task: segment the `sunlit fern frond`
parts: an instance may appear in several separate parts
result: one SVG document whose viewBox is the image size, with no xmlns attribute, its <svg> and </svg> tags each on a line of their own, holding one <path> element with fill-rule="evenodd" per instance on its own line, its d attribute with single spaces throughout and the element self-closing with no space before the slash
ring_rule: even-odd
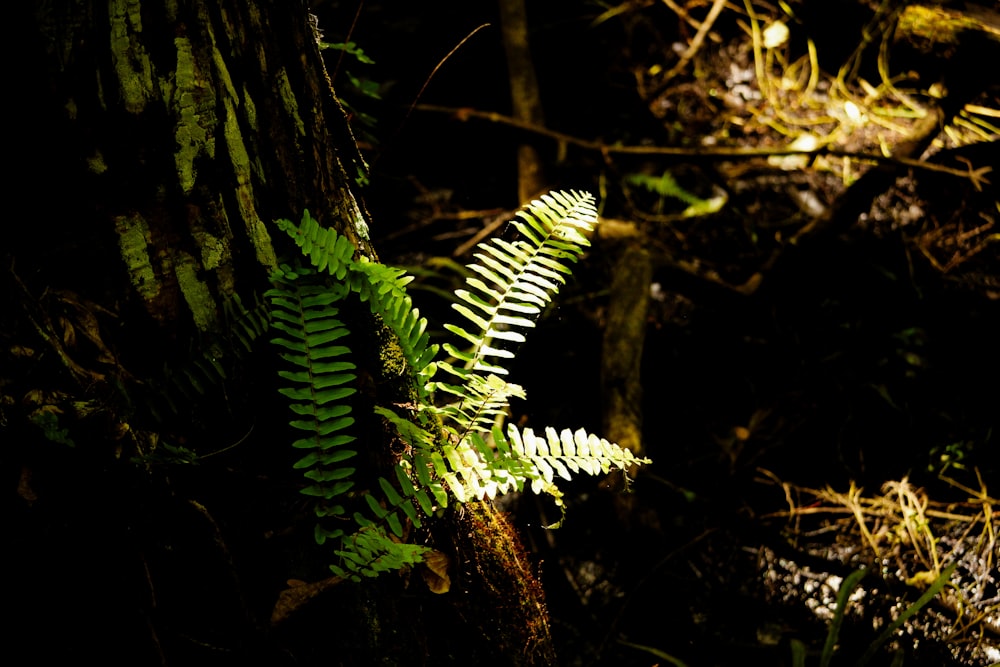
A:
<svg viewBox="0 0 1000 667">
<path fill-rule="evenodd" d="M 566 428 L 559 432 L 550 427 L 546 427 L 544 437 L 536 436 L 531 428 L 519 429 L 511 423 L 507 428 L 505 438 L 495 431 L 494 440 L 501 455 L 529 462 L 534 468 L 534 474 L 530 474 L 532 492 L 549 494 L 563 513 L 563 518 L 548 527 L 555 528 L 560 526 L 565 515 L 565 507 L 562 501 L 562 494 L 556 484 L 556 476 L 566 480 L 572 479 L 572 473 L 585 473 L 590 475 L 607 474 L 616 469 L 622 471 L 626 477 L 632 467 L 651 463 L 650 459 L 637 457 L 629 450 L 581 429 L 574 431 Z"/>
<path fill-rule="evenodd" d="M 527 484 L 533 492 L 550 494 L 561 508 L 561 493 L 557 486 L 558 479 L 571 480 L 574 474 L 584 473 L 594 476 L 617 470 L 628 472 L 632 467 L 650 463 L 649 459 L 637 457 L 630 451 L 582 429 L 557 431 L 546 427 L 544 435 L 537 435 L 529 428 L 520 429 L 509 424 L 505 430 L 496 425 L 489 431 L 471 431 L 459 442 L 430 443 L 425 447 L 415 447 L 412 456 L 413 466 L 420 474 L 420 484 L 433 480 L 445 480 L 448 489 L 459 502 L 488 498 L 512 491 L 522 491 Z"/>
<path fill-rule="evenodd" d="M 454 385 L 443 382 L 435 383 L 437 390 L 442 393 L 451 395 L 458 400 L 443 406 L 430 408 L 445 418 L 445 424 L 459 440 L 463 440 L 470 431 L 478 431 L 488 433 L 496 422 L 506 416 L 510 398 L 525 399 L 525 393 L 522 387 L 505 381 L 497 375 L 484 376 L 469 374 L 462 385 Z M 455 373 L 451 366 L 445 362 L 439 362 L 439 367 Z"/>
<path fill-rule="evenodd" d="M 467 267 L 477 275 L 467 278 L 468 289 L 455 290 L 460 301 L 452 306 L 475 327 L 471 329 L 449 324 L 446 328 L 472 345 L 465 351 L 448 344 L 445 349 L 465 366 L 455 369 L 463 378 L 471 373 L 506 375 L 502 360 L 512 358 L 514 353 L 496 343 L 504 340 L 503 346 L 524 342 L 523 330 L 534 327 L 536 319 L 571 273 L 570 264 L 577 261 L 589 244 L 587 236 L 597 222 L 595 199 L 589 192 L 555 191 L 529 204 L 512 223 L 519 232 L 519 238 L 511 243 L 499 238 L 479 244 L 475 262 Z"/>
<path fill-rule="evenodd" d="M 508 425 L 505 439 L 498 440 L 498 448 L 504 450 L 508 445 L 516 456 L 531 461 L 539 471 L 538 479 L 551 484 L 556 476 L 568 480 L 572 479 L 571 473 L 583 472 L 591 475 L 606 474 L 615 469 L 626 471 L 633 466 L 652 463 L 649 459 L 637 457 L 629 450 L 581 429 L 574 431 L 567 429 L 557 432 L 554 428 L 546 427 L 544 437 L 535 435 L 531 428 L 518 429 L 515 425 Z"/>
</svg>

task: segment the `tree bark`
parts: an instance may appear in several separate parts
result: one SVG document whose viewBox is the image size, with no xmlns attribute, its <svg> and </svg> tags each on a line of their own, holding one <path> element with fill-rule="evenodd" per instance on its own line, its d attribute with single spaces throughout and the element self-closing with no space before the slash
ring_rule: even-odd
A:
<svg viewBox="0 0 1000 667">
<path fill-rule="evenodd" d="M 270 351 L 246 338 L 267 338 L 256 304 L 289 241 L 273 236 L 275 218 L 299 219 L 303 210 L 349 237 L 364 254 L 376 258 L 367 236 L 368 215 L 351 189 L 365 168 L 342 110 L 333 96 L 304 3 L 277 0 L 157 3 L 138 1 L 23 3 L 10 10 L 26 44 L 13 84 L 22 101 L 11 110 L 23 142 L 13 150 L 14 191 L 31 204 L 6 228 L 0 277 L 5 318 L 0 330 L 0 423 L 4 468 L 18 485 L 14 535 L 16 630 L 43 657 L 100 655 L 104 662 L 136 664 L 545 664 L 553 657 L 539 585 L 510 525 L 487 503 L 448 515 L 428 536 L 453 556 L 453 592 L 435 596 L 415 577 L 388 575 L 377 581 L 331 587 L 275 630 L 267 622 L 287 578 L 321 579 L 332 556 L 312 543 L 312 517 L 290 462 L 287 408 L 276 397 Z M 364 377 L 375 393 L 387 391 L 378 353 L 384 337 L 367 316 L 350 320 Z M 372 427 L 364 445 L 389 452 L 388 436 Z"/>
</svg>

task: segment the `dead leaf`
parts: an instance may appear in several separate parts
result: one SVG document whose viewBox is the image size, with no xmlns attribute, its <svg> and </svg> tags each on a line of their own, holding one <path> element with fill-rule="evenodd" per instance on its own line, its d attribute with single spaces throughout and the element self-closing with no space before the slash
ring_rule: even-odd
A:
<svg viewBox="0 0 1000 667">
<path fill-rule="evenodd" d="M 447 593 L 450 589 L 450 578 L 447 572 L 450 562 L 449 557 L 442 552 L 434 550 L 429 553 L 424 559 L 420 572 L 425 582 L 433 593 L 440 594 Z"/>
<path fill-rule="evenodd" d="M 32 473 L 31 469 L 26 466 L 22 466 L 17 487 L 17 492 L 19 496 L 27 502 L 30 507 L 37 499 L 37 495 L 31 486 L 31 481 Z"/>
<path fill-rule="evenodd" d="M 273 628 L 285 621 L 300 608 L 326 591 L 344 581 L 341 577 L 331 577 L 314 583 L 308 583 L 297 580 L 289 580 L 288 583 L 290 587 L 281 592 L 272 612 L 270 621 Z"/>
</svg>

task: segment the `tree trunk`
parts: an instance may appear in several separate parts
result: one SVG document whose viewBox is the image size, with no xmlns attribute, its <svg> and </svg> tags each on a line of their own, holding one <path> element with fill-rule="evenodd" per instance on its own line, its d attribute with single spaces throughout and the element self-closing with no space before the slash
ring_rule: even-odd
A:
<svg viewBox="0 0 1000 667">
<path fill-rule="evenodd" d="M 525 0 L 499 0 L 500 20 L 510 86 L 513 118 L 540 127 L 544 127 L 544 113 L 536 73 L 529 46 L 527 13 Z M 533 144 L 523 143 L 518 146 L 517 160 L 518 168 L 518 189 L 519 201 L 526 202 L 536 198 L 546 190 L 546 183 L 538 150 Z"/>
<path fill-rule="evenodd" d="M 417 577 L 386 575 L 369 583 L 332 585 L 273 629 L 268 620 L 287 579 L 323 580 L 331 554 L 312 543 L 312 516 L 287 446 L 289 413 L 275 392 L 271 357 L 258 299 L 288 242 L 274 235 L 274 218 L 299 219 L 303 210 L 346 235 L 370 258 L 366 212 L 351 190 L 365 167 L 328 82 L 305 5 L 274 0 L 170 3 L 66 0 L 52 3 L 22 3 L 9 10 L 25 44 L 11 88 L 20 94 L 12 126 L 25 142 L 13 151 L 15 201 L 31 202 L 6 229 L 0 278 L 5 316 L 0 330 L 0 429 L 6 478 L 18 486 L 14 525 L 15 633 L 35 642 L 35 657 L 99 656 L 105 664 L 544 664 L 552 660 L 547 620 L 537 582 L 510 526 L 490 505 L 472 505 L 431 528 L 437 547 L 452 556 L 452 592 L 434 596 Z M 366 317 L 354 320 L 352 346 L 372 352 L 358 363 L 374 392 L 384 391 L 377 349 L 384 342 Z M 365 446 L 387 450 L 386 437 L 373 428 Z"/>
</svg>

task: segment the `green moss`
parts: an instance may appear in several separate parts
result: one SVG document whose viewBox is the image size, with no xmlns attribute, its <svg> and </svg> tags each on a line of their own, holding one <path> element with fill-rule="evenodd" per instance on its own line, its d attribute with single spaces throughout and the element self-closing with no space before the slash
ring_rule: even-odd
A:
<svg viewBox="0 0 1000 667">
<path fill-rule="evenodd" d="M 406 373 L 408 368 L 407 363 L 402 350 L 396 338 L 391 333 L 387 327 L 384 331 L 385 335 L 385 339 L 380 349 L 379 353 L 381 365 L 380 367 L 388 378 L 397 377 Z"/>
<path fill-rule="evenodd" d="M 227 98 L 224 102 L 226 113 L 224 124 L 224 132 L 229 156 L 239 185 L 249 184 L 250 176 L 250 159 L 244 143 L 242 133 L 236 113 L 233 99 Z"/>
<path fill-rule="evenodd" d="M 176 119 L 175 139 L 177 146 L 175 161 L 179 182 L 184 192 L 190 192 L 194 185 L 196 178 L 195 161 L 203 152 L 210 156 L 214 156 L 214 142 L 208 125 L 215 122 L 214 116 L 204 117 L 199 113 L 198 94 L 207 94 L 196 72 L 191 44 L 187 38 L 178 37 L 174 40 L 177 51 L 177 65 L 175 75 L 173 102 Z"/>
<path fill-rule="evenodd" d="M 251 97 L 244 86 L 244 93 L 242 98 L 244 105 L 245 116 L 249 125 L 252 130 L 258 130 L 258 125 L 256 107 Z"/>
<path fill-rule="evenodd" d="M 230 75 L 224 58 L 219 50 L 213 46 L 211 57 L 214 69 L 214 74 L 226 90 L 226 95 L 232 99 L 237 99 L 237 92 Z"/>
<path fill-rule="evenodd" d="M 228 262 L 230 255 L 228 244 L 222 239 L 217 238 L 201 229 L 193 229 L 192 233 L 201 251 L 201 261 L 204 268 L 210 270 L 214 270 L 220 267 L 224 262 Z"/>
<path fill-rule="evenodd" d="M 149 100 L 154 98 L 155 88 L 152 64 L 144 47 L 137 37 L 142 32 L 141 11 L 141 3 L 134 0 L 110 0 L 109 5 L 110 39 L 112 59 L 119 84 L 122 99 L 127 111 L 137 114 L 141 112 Z"/>
<path fill-rule="evenodd" d="M 265 225 L 257 213 L 252 184 L 253 177 L 250 166 L 250 158 L 245 146 L 233 99 L 226 98 L 224 102 L 226 113 L 224 132 L 228 152 L 237 181 L 235 192 L 240 215 L 245 222 L 247 233 L 254 248 L 258 262 L 269 270 L 277 269 L 277 260 L 270 236 Z"/>
<path fill-rule="evenodd" d="M 107 171 L 108 167 L 101 152 L 95 149 L 94 153 L 86 159 L 88 169 L 93 173 L 99 175 L 104 173 Z"/>
<path fill-rule="evenodd" d="M 177 256 L 174 270 L 180 289 L 191 312 L 194 321 L 199 330 L 206 331 L 214 329 L 217 319 L 217 313 L 216 304 L 207 286 L 198 278 L 199 265 L 195 258 L 181 251 Z"/>
<path fill-rule="evenodd" d="M 144 300 L 148 303 L 159 295 L 161 286 L 152 266 L 148 250 L 151 241 L 151 237 L 147 222 L 137 214 L 129 216 L 120 216 L 115 218 L 115 229 L 119 236 L 119 242 L 120 254 L 129 272 L 132 285 Z"/>
<path fill-rule="evenodd" d="M 275 83 L 275 87 L 281 98 L 284 108 L 295 124 L 297 133 L 304 137 L 306 133 L 304 123 L 298 111 L 298 105 L 296 97 L 288 79 L 286 70 L 283 68 L 279 70 Z"/>
</svg>

